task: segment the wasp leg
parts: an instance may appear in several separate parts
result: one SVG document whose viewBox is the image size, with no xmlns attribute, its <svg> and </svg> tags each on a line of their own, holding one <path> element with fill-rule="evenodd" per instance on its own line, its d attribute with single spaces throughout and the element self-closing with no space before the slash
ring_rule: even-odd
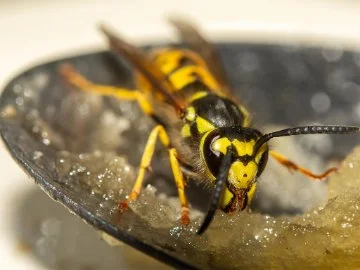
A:
<svg viewBox="0 0 360 270">
<path fill-rule="evenodd" d="M 181 168 L 180 164 L 177 158 L 177 152 L 175 148 L 170 148 L 169 151 L 170 162 L 171 164 L 172 170 L 176 184 L 180 201 L 181 207 L 181 220 L 182 224 L 186 225 L 190 223 L 189 214 L 189 210 L 187 198 L 185 194 L 185 182 L 183 174 Z"/>
<path fill-rule="evenodd" d="M 326 178 L 329 175 L 337 170 L 335 167 L 331 168 L 320 174 L 315 174 L 311 172 L 311 171 L 302 167 L 287 159 L 286 157 L 279 153 L 273 150 L 269 150 L 272 157 L 276 160 L 282 165 L 286 167 L 290 170 L 295 170 L 305 175 L 310 178 L 314 179 L 315 180 L 322 180 Z"/>
<path fill-rule="evenodd" d="M 144 180 L 145 172 L 150 166 L 151 161 L 153 156 L 158 137 L 164 146 L 169 148 L 169 154 L 171 166 L 177 187 L 181 204 L 181 221 L 184 225 L 189 223 L 189 212 L 187 199 L 184 190 L 185 185 L 183 175 L 181 171 L 179 163 L 176 156 L 176 149 L 168 147 L 170 146 L 170 141 L 168 136 L 163 126 L 157 125 L 151 132 L 144 150 L 137 178 L 134 185 L 132 190 L 126 201 L 120 203 L 120 209 L 126 209 L 129 201 L 136 201 L 139 195 L 143 185 Z"/>
<path fill-rule="evenodd" d="M 153 110 L 151 104 L 147 100 L 143 93 L 137 90 L 134 90 L 117 87 L 102 85 L 95 84 L 89 81 L 83 76 L 76 71 L 72 65 L 68 64 L 63 64 L 60 68 L 59 72 L 65 79 L 68 83 L 72 85 L 81 90 L 90 92 L 106 96 L 112 96 L 120 100 L 130 100 L 137 101 L 139 105 L 145 114 L 153 116 Z"/>
</svg>

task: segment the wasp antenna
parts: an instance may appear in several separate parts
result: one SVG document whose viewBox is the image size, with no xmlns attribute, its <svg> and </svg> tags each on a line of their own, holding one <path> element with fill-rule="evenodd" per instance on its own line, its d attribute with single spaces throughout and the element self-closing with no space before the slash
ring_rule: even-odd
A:
<svg viewBox="0 0 360 270">
<path fill-rule="evenodd" d="M 211 197 L 208 211 L 205 217 L 203 222 L 198 231 L 197 234 L 200 235 L 205 232 L 205 231 L 212 221 L 219 204 L 220 199 L 223 192 L 222 192 L 226 183 L 226 182 L 231 164 L 232 150 L 231 146 L 227 148 L 227 152 L 226 154 L 222 160 L 220 166 L 220 170 L 216 179 L 216 185 Z"/>
<path fill-rule="evenodd" d="M 354 133 L 359 132 L 360 128 L 360 127 L 350 126 L 342 126 L 331 125 L 327 126 L 308 126 L 289 128 L 277 131 L 271 133 L 265 134 L 257 141 L 255 148 L 257 150 L 265 143 L 271 139 L 276 137 L 291 136 L 297 135 L 316 134 L 343 134 Z"/>
</svg>

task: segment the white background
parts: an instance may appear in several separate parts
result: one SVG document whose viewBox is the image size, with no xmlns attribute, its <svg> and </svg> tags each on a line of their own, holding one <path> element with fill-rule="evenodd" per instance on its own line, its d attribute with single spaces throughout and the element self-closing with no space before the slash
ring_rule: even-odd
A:
<svg viewBox="0 0 360 270">
<path fill-rule="evenodd" d="M 204 1 L 192 1 L 188 0 L 174 1 L 157 0 L 149 1 L 142 0 L 90 1 L 81 0 L 75 1 L 48 1 L 44 0 L 30 1 L 22 1 L 0 0 L 0 89 L 4 88 L 7 82 L 18 73 L 35 64 L 66 55 L 80 53 L 103 46 L 102 37 L 97 33 L 95 25 L 99 22 L 105 22 L 118 29 L 126 36 L 135 41 L 144 42 L 153 38 L 160 39 L 169 38 L 173 34 L 164 19 L 171 14 L 180 13 L 196 19 L 212 37 L 242 40 L 289 42 L 299 41 L 314 44 L 326 44 L 333 43 L 356 47 L 360 42 L 359 24 L 360 20 L 360 2 L 352 0 L 342 1 L 329 0 L 295 1 L 288 0 L 268 1 L 242 1 L 238 0 Z M 18 250 L 19 240 L 14 237 L 11 220 L 20 196 L 24 191 L 36 188 L 33 183 L 12 160 L 0 141 L 0 269 L 44 269 L 32 256 L 31 252 L 23 253 Z"/>
</svg>

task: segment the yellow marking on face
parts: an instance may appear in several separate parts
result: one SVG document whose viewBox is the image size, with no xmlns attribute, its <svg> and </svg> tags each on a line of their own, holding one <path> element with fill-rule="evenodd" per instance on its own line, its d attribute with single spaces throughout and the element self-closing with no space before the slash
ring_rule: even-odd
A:
<svg viewBox="0 0 360 270">
<path fill-rule="evenodd" d="M 263 144 L 260 148 L 256 154 L 255 158 L 255 162 L 258 164 L 259 163 L 262 156 L 267 149 L 267 145 L 265 144 Z"/>
<path fill-rule="evenodd" d="M 240 141 L 239 141 L 236 139 L 232 141 L 233 146 L 235 147 L 239 156 L 252 155 L 253 155 L 253 152 L 255 144 L 255 140 L 247 141 L 248 142 Z"/>
<path fill-rule="evenodd" d="M 190 125 L 188 124 L 186 124 L 182 127 L 181 132 L 182 137 L 189 137 L 191 136 Z"/>
<path fill-rule="evenodd" d="M 253 184 L 250 189 L 247 193 L 248 199 L 248 204 L 250 204 L 254 196 L 256 189 L 256 183 L 253 183 Z"/>
<path fill-rule="evenodd" d="M 188 107 L 185 112 L 185 119 L 191 122 L 195 120 L 196 116 L 196 112 L 194 107 Z"/>
<path fill-rule="evenodd" d="M 196 119 L 197 129 L 200 135 L 201 134 L 211 130 L 215 129 L 215 126 L 213 125 L 209 122 L 203 118 L 198 116 Z"/>
<path fill-rule="evenodd" d="M 204 148 L 204 143 L 208 135 L 210 134 L 211 130 L 202 135 L 200 140 L 199 149 L 201 157 L 201 158 L 204 162 L 205 159 L 203 150 Z M 210 171 L 207 166 L 204 166 L 205 170 L 205 173 L 210 182 L 215 182 L 215 177 Z"/>
<path fill-rule="evenodd" d="M 225 209 L 231 202 L 234 196 L 232 192 L 227 188 L 225 188 L 225 189 L 220 202 L 220 207 L 221 209 Z"/>
<path fill-rule="evenodd" d="M 199 91 L 192 95 L 189 101 L 190 103 L 196 100 L 204 97 L 208 95 L 208 92 L 204 91 Z"/>
<path fill-rule="evenodd" d="M 232 163 L 232 164 L 229 171 L 229 175 L 228 179 L 233 186 L 237 188 L 239 188 L 248 189 L 253 182 L 255 177 L 258 170 L 258 166 L 257 165 L 254 161 L 250 161 L 249 163 L 245 165 L 240 161 L 236 161 Z"/>
<path fill-rule="evenodd" d="M 228 146 L 232 145 L 231 144 L 230 140 L 228 138 L 224 137 L 219 139 L 218 139 L 212 143 L 211 148 L 215 151 L 219 152 L 225 155 L 227 151 Z"/>
</svg>

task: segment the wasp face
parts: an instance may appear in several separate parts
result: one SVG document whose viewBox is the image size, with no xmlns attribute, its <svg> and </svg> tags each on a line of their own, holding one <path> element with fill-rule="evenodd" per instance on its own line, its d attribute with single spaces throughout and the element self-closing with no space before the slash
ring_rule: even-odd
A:
<svg viewBox="0 0 360 270">
<path fill-rule="evenodd" d="M 261 174 L 266 164 L 268 156 L 268 149 L 265 143 L 259 150 L 255 152 L 255 146 L 256 142 L 262 135 L 258 130 L 249 128 L 235 127 L 226 127 L 224 128 L 219 128 L 208 133 L 204 139 L 203 144 L 203 157 L 210 172 L 215 179 L 221 169 L 220 164 L 222 159 L 228 151 L 232 151 L 232 160 L 228 175 L 225 192 L 224 192 L 220 207 L 227 212 L 232 212 L 238 209 L 243 210 L 251 200 L 255 191 L 257 177 Z"/>
</svg>

